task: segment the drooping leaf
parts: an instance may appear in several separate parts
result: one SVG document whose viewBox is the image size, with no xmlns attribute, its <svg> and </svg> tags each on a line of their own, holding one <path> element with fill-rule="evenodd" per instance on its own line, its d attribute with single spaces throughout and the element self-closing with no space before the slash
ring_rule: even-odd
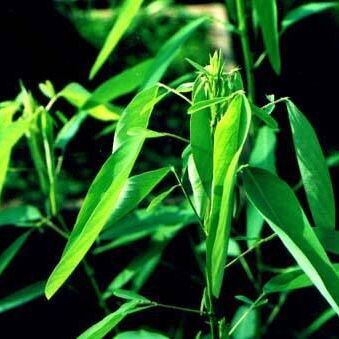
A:
<svg viewBox="0 0 339 339">
<path fill-rule="evenodd" d="M 273 230 L 278 236 L 297 262 L 300 267 L 307 275 L 323 296 L 339 315 L 339 291 L 337 287 L 339 283 L 339 276 L 335 271 L 312 228 L 309 224 L 301 207 L 292 189 L 284 182 L 276 176 L 269 172 L 262 169 L 246 167 L 243 171 L 243 178 L 246 192 L 249 199 L 262 215 Z"/>
<path fill-rule="evenodd" d="M 253 3 L 260 27 L 262 32 L 264 44 L 271 64 L 274 70 L 278 74 L 280 74 L 281 68 L 280 49 L 279 44 L 278 21 L 277 0 L 254 0 Z"/>
<path fill-rule="evenodd" d="M 116 326 L 127 316 L 132 312 L 137 310 L 140 301 L 136 300 L 133 300 L 126 303 L 121 306 L 114 312 L 110 314 L 92 326 L 80 335 L 77 339 L 99 339 L 103 338 L 113 330 L 115 326 Z"/>
<path fill-rule="evenodd" d="M 0 226 L 8 225 L 25 226 L 32 226 L 34 222 L 42 218 L 40 211 L 36 207 L 29 205 L 21 205 L 13 207 L 7 207 L 0 210 Z"/>
<path fill-rule="evenodd" d="M 28 237 L 30 234 L 30 232 L 26 232 L 19 237 L 8 247 L 0 254 L 0 276 L 4 271 L 10 264 L 14 258 L 18 253 L 26 241 Z"/>
<path fill-rule="evenodd" d="M 224 274 L 224 269 L 226 261 L 231 222 L 233 213 L 233 207 L 234 199 L 233 194 L 239 158 L 249 130 L 251 119 L 251 112 L 249 104 L 245 96 L 239 95 L 234 98 L 228 107 L 227 111 L 217 124 L 214 136 L 213 167 L 212 198 L 211 207 L 211 211 L 208 222 L 207 229 L 208 234 L 207 241 L 207 270 L 211 288 L 214 296 L 218 297 L 221 287 Z"/>
<path fill-rule="evenodd" d="M 130 93 L 136 90 L 141 86 L 144 81 L 145 77 L 150 66 L 154 59 L 149 59 L 136 65 L 109 79 L 96 88 L 87 100 L 81 109 L 87 110 L 92 108 L 101 104 L 105 104 L 118 98 L 122 96 Z"/>
<path fill-rule="evenodd" d="M 81 85 L 77 83 L 70 83 L 56 95 L 62 97 L 72 105 L 81 110 L 83 106 L 91 96 L 91 93 Z M 100 105 L 93 108 L 86 110 L 89 115 L 99 120 L 108 121 L 114 121 L 118 119 L 120 115 L 121 111 L 120 109 L 111 105 Z"/>
<path fill-rule="evenodd" d="M 286 15 L 283 19 L 281 23 L 282 29 L 282 33 L 291 26 L 300 21 L 312 15 L 314 15 L 333 8 L 339 8 L 339 3 L 335 1 L 325 2 L 314 2 L 302 5 L 293 9 L 289 12 Z"/>
<path fill-rule="evenodd" d="M 127 107 L 124 112 L 118 123 L 114 141 L 114 146 L 113 153 L 104 164 L 94 180 L 87 194 L 77 218 L 76 223 L 67 243 L 60 261 L 55 268 L 48 280 L 46 287 L 46 295 L 49 299 L 62 285 L 78 265 L 90 248 L 108 220 L 113 210 L 119 201 L 120 195 L 126 184 L 135 162 L 141 150 L 144 141 L 143 137 L 135 136 L 133 137 L 127 136 L 126 131 L 129 127 L 146 127 L 155 102 L 154 100 L 157 94 L 157 86 L 143 91 L 137 95 Z"/>
<path fill-rule="evenodd" d="M 41 281 L 28 286 L 15 292 L 12 294 L 1 299 L 0 300 L 0 313 L 3 313 L 14 308 L 21 306 L 35 299 L 36 299 L 44 294 L 45 281 Z"/>
<path fill-rule="evenodd" d="M 258 132 L 253 149 L 250 156 L 249 163 L 251 166 L 258 167 L 268 170 L 274 173 L 276 172 L 275 156 L 276 142 L 276 135 L 274 131 L 267 126 L 263 126 Z M 247 241 L 248 247 L 253 246 L 256 241 L 255 238 L 261 237 L 260 236 L 264 221 L 263 217 L 260 214 L 252 204 L 248 204 L 246 212 L 246 234 L 248 238 L 251 238 Z"/>
<path fill-rule="evenodd" d="M 94 64 L 91 69 L 89 79 L 93 79 L 94 77 L 106 61 L 128 28 L 130 24 L 138 12 L 144 0 L 125 0 L 116 20 L 110 32 L 107 37 L 105 42 L 96 59 Z"/>
<path fill-rule="evenodd" d="M 299 167 L 311 212 L 316 226 L 333 229 L 335 228 L 335 206 L 334 195 L 328 168 L 320 145 L 314 129 L 305 117 L 295 105 L 291 101 L 287 101 L 287 105 L 294 144 L 296 152 Z"/>
<path fill-rule="evenodd" d="M 168 67 L 178 53 L 180 49 L 197 28 L 207 21 L 207 17 L 201 17 L 189 23 L 182 28 L 163 45 L 155 57 L 153 62 L 151 65 L 145 78 L 145 82 L 143 87 L 147 88 L 153 86 L 159 82 L 166 71 Z"/>
<path fill-rule="evenodd" d="M 262 121 L 269 127 L 274 130 L 279 130 L 278 124 L 276 120 L 268 113 L 268 109 L 264 109 L 253 104 L 251 106 L 253 114 Z M 273 104 L 272 107 L 274 108 Z"/>
</svg>

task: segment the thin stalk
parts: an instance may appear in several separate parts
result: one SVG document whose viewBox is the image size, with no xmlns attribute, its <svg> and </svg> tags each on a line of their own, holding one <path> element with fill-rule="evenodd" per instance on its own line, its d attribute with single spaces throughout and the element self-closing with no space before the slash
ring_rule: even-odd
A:
<svg viewBox="0 0 339 339">
<path fill-rule="evenodd" d="M 207 288 L 207 292 L 208 302 L 206 305 L 209 315 L 209 321 L 210 329 L 211 339 L 219 339 L 219 331 L 217 318 L 216 318 L 214 310 L 214 304 L 213 295 L 208 281 L 208 277 L 206 273 Z"/>
<path fill-rule="evenodd" d="M 248 309 L 238 320 L 233 326 L 230 330 L 229 332 L 229 336 L 231 336 L 233 333 L 238 327 L 247 317 L 253 310 L 262 299 L 263 299 L 265 295 L 263 292 L 253 303 Z"/>
<path fill-rule="evenodd" d="M 248 32 L 246 18 L 245 4 L 244 0 L 236 0 L 236 6 L 238 25 L 238 30 L 240 33 L 240 38 L 242 49 L 244 59 L 244 63 L 246 75 L 247 88 L 249 99 L 253 102 L 255 98 L 255 90 L 253 70 L 253 63 L 251 51 L 248 36 Z"/>
<path fill-rule="evenodd" d="M 68 234 L 62 230 L 50 220 L 46 218 L 45 217 L 42 221 L 49 227 L 65 239 L 67 240 L 68 238 Z"/>
<path fill-rule="evenodd" d="M 111 312 L 100 290 L 97 280 L 96 280 L 93 268 L 89 265 L 85 259 L 84 258 L 83 263 L 84 268 L 86 275 L 87 275 L 95 293 L 99 305 L 102 309 L 106 315 L 110 313 Z"/>
<path fill-rule="evenodd" d="M 193 309 L 185 307 L 178 306 L 165 304 L 160 303 L 153 301 L 152 300 L 151 305 L 158 307 L 168 309 L 185 312 L 197 314 L 201 316 L 202 315 L 211 315 L 207 312 L 205 312 L 197 309 Z"/>
<path fill-rule="evenodd" d="M 225 269 L 229 268 L 231 266 L 237 262 L 239 260 L 263 244 L 268 242 L 275 238 L 278 235 L 274 233 L 269 236 L 258 241 L 258 242 L 235 258 L 228 263 L 226 264 Z"/>
<path fill-rule="evenodd" d="M 184 187 L 182 182 L 177 173 L 174 167 L 171 168 L 171 169 L 186 199 L 190 205 L 193 211 L 196 216 L 201 227 L 204 229 L 204 226 L 202 221 L 191 199 L 189 195 Z"/>
</svg>

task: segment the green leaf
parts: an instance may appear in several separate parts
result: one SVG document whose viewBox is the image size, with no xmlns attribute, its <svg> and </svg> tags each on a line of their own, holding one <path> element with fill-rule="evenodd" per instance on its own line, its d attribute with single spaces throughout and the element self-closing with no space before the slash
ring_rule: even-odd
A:
<svg viewBox="0 0 339 339">
<path fill-rule="evenodd" d="M 131 331 L 121 332 L 112 339 L 169 339 L 169 337 L 159 333 L 147 330 L 137 330 L 135 331 Z"/>
<path fill-rule="evenodd" d="M 224 97 L 220 97 L 204 100 L 198 102 L 192 105 L 188 110 L 188 114 L 192 114 L 201 110 L 203 110 L 217 104 L 223 103 L 232 99 L 233 95 L 229 95 L 231 96 Z"/>
<path fill-rule="evenodd" d="M 325 249 L 326 251 L 339 255 L 339 231 L 334 230 L 326 228 L 318 227 L 314 227 L 314 231 L 318 238 L 321 243 Z"/>
<path fill-rule="evenodd" d="M 257 334 L 257 329 L 259 320 L 257 310 L 253 309 L 244 319 L 236 329 L 233 333 L 232 336 L 233 339 L 248 339 L 255 338 Z M 233 326 L 244 316 L 249 312 L 250 306 L 240 306 L 237 310 L 232 320 L 232 326 Z"/>
<path fill-rule="evenodd" d="M 18 253 L 26 241 L 27 239 L 30 234 L 30 232 L 26 232 L 19 237 L 8 247 L 1 253 L 0 258 L 0 276 L 4 271 L 10 264 L 14 258 Z"/>
<path fill-rule="evenodd" d="M 320 13 L 329 9 L 335 8 L 339 8 L 339 5 L 337 1 L 333 1 L 331 2 L 314 2 L 302 5 L 293 9 L 289 12 L 287 14 L 283 19 L 281 23 L 282 28 L 282 32 L 283 32 L 291 26 L 303 19 L 308 17 L 312 15 Z"/>
<path fill-rule="evenodd" d="M 307 327 L 300 333 L 298 335 L 299 338 L 302 339 L 308 338 L 316 332 L 331 319 L 336 316 L 336 314 L 332 309 L 328 309 L 323 312 Z"/>
<path fill-rule="evenodd" d="M 11 121 L 16 110 L 17 109 L 13 109 L 9 110 L 6 108 L 0 109 L 0 122 L 2 122 L 0 125 L 0 183 L 0 197 L 3 188 L 6 176 L 7 171 L 9 164 L 12 150 L 14 146 L 24 134 L 28 130 L 30 122 L 30 117 L 24 119 L 21 117 L 15 121 Z"/>
<path fill-rule="evenodd" d="M 209 19 L 206 17 L 201 17 L 185 25 L 161 47 L 149 69 L 147 74 L 145 78 L 145 82 L 143 87 L 147 88 L 153 86 L 159 82 L 169 66 L 179 51 L 180 48 L 184 45 L 187 40 L 193 33 L 196 29 Z"/>
<path fill-rule="evenodd" d="M 249 104 L 245 96 L 239 95 L 233 99 L 224 115 L 217 124 L 214 136 L 212 197 L 211 210 L 208 222 L 207 229 L 208 234 L 207 241 L 207 270 L 211 288 L 214 296 L 218 298 L 220 291 L 224 274 L 224 269 L 226 261 L 228 244 L 232 219 L 234 198 L 233 194 L 235 184 L 239 158 L 249 130 L 251 119 L 251 112 Z"/>
<path fill-rule="evenodd" d="M 124 304 L 114 312 L 107 316 L 97 323 L 92 326 L 80 335 L 77 339 L 99 339 L 103 338 L 113 330 L 115 326 L 117 326 L 126 316 L 132 312 L 137 310 L 138 306 L 141 303 L 137 300 L 133 300 Z"/>
<path fill-rule="evenodd" d="M 278 124 L 277 122 L 268 112 L 269 109 L 265 109 L 255 106 L 257 105 L 251 104 L 252 111 L 254 115 L 266 124 L 267 126 L 276 131 L 279 130 Z M 274 108 L 273 104 L 272 107 Z"/>
<path fill-rule="evenodd" d="M 59 132 L 56 138 L 54 145 L 55 148 L 59 148 L 63 151 L 65 150 L 68 144 L 74 137 L 77 133 L 81 125 L 84 121 L 87 116 L 87 112 L 81 111 L 80 111 L 67 122 L 62 128 Z"/>
<path fill-rule="evenodd" d="M 47 98 L 52 99 L 55 95 L 56 94 L 55 91 L 53 84 L 48 80 L 47 79 L 45 83 L 41 83 L 39 84 L 39 88 L 41 91 Z"/>
<path fill-rule="evenodd" d="M 114 295 L 120 298 L 128 300 L 137 300 L 143 302 L 151 302 L 150 300 L 143 296 L 133 291 L 125 290 L 121 289 L 117 289 L 113 291 L 113 293 Z"/>
<path fill-rule="evenodd" d="M 160 205 L 178 186 L 178 185 L 172 187 L 153 198 L 147 208 L 147 211 L 152 211 Z"/>
<path fill-rule="evenodd" d="M 8 207 L 0 210 L 0 226 L 6 225 L 27 226 L 32 226 L 33 222 L 38 220 L 42 218 L 40 211 L 35 207 L 30 205 L 20 205 L 13 207 Z"/>
<path fill-rule="evenodd" d="M 62 97 L 66 100 L 72 105 L 81 110 L 83 106 L 92 95 L 90 92 L 81 85 L 77 83 L 69 83 L 63 90 L 58 93 L 58 97 Z M 120 115 L 120 109 L 110 105 L 100 105 L 93 108 L 87 109 L 88 114 L 95 118 L 99 120 L 106 121 L 113 121 L 118 119 Z"/>
<path fill-rule="evenodd" d="M 276 134 L 273 130 L 266 126 L 263 126 L 258 132 L 253 149 L 250 156 L 249 162 L 250 166 L 262 168 L 270 171 L 276 174 L 276 163 L 275 154 L 277 138 L 276 139 Z M 246 241 L 249 247 L 254 245 L 256 241 L 255 238 L 259 238 L 260 236 L 264 221 L 263 217 L 260 214 L 252 204 L 248 204 L 246 212 L 246 236 L 249 238 L 253 238 Z"/>
<path fill-rule="evenodd" d="M 138 12 L 144 0 L 125 0 L 117 18 L 117 19 L 107 37 L 105 42 L 96 59 L 94 64 L 91 69 L 89 78 L 93 79 L 102 66 L 106 61 L 128 28 L 130 24 Z"/>
<path fill-rule="evenodd" d="M 326 162 L 329 167 L 334 167 L 339 166 L 339 152 L 336 152 L 332 154 L 326 158 Z"/>
<path fill-rule="evenodd" d="M 328 168 L 320 145 L 314 129 L 308 121 L 295 105 L 291 101 L 287 101 L 287 105 L 294 144 L 296 152 L 298 163 L 311 212 L 316 226 L 333 229 L 335 228 L 335 206 L 334 195 Z"/>
<path fill-rule="evenodd" d="M 176 228 L 176 225 L 181 224 L 185 225 L 193 221 L 194 219 L 192 212 L 188 210 L 177 208 L 161 206 L 159 209 L 151 213 L 144 210 L 139 210 L 132 214 L 131 214 L 107 227 L 100 238 L 103 240 L 111 240 L 111 242 L 98 247 L 94 250 L 94 254 L 98 254 L 130 243 L 152 235 L 157 231 L 163 228 L 165 229 Z"/>
<path fill-rule="evenodd" d="M 107 222 L 113 210 L 120 200 L 120 196 L 126 184 L 135 162 L 141 150 L 145 138 L 137 136 L 133 137 L 127 136 L 126 131 L 129 127 L 146 127 L 155 102 L 154 99 L 157 94 L 157 86 L 139 93 L 126 108 L 118 123 L 114 141 L 113 152 L 101 169 L 94 180 L 87 194 L 81 209 L 77 218 L 76 223 L 67 243 L 62 257 L 49 278 L 46 287 L 46 294 L 47 298 L 51 298 L 54 293 L 58 290 L 82 260 Z"/>
<path fill-rule="evenodd" d="M 197 169 L 192 155 L 190 155 L 188 159 L 188 175 L 189 179 L 193 192 L 194 205 L 197 212 L 201 219 L 203 220 L 207 211 L 208 205 L 208 199 L 209 199 L 204 188 L 201 180 L 197 171 Z"/>
<path fill-rule="evenodd" d="M 143 83 L 148 70 L 154 59 L 148 59 L 126 70 L 119 74 L 114 76 L 97 87 L 87 100 L 83 106 L 82 109 L 86 110 L 92 108 L 101 104 L 105 104 L 118 98 L 122 96 L 130 93 L 138 89 Z"/>
<path fill-rule="evenodd" d="M 277 5 L 276 0 L 254 0 L 253 3 L 262 33 L 265 47 L 271 64 L 274 70 L 278 74 L 280 74 L 281 68 L 280 49 L 279 45 L 278 22 L 278 16 Z"/>
<path fill-rule="evenodd" d="M 28 286 L 24 288 L 19 290 L 8 296 L 1 299 L 0 300 L 0 313 L 3 313 L 14 308 L 21 306 L 35 299 L 36 299 L 44 294 L 44 291 L 45 281 L 41 281 Z"/>
<path fill-rule="evenodd" d="M 243 170 L 243 178 L 246 192 L 248 197 L 251 202 L 260 212 L 272 229 L 276 233 L 302 269 L 335 311 L 339 314 L 339 289 L 338 291 L 339 278 L 312 228 L 309 224 L 301 207 L 295 195 L 290 187 L 284 182 L 270 172 L 261 169 L 248 167 Z"/>
<path fill-rule="evenodd" d="M 213 174 L 213 140 L 211 128 L 211 116 L 210 109 L 206 108 L 206 109 L 198 111 L 195 114 L 191 115 L 190 124 L 190 134 L 191 150 L 194 163 L 194 169 L 200 179 L 196 178 L 195 181 L 200 181 L 205 192 L 204 195 L 201 191 L 200 196 L 205 195 L 206 198 L 210 196 Z M 193 105 L 197 104 L 202 101 L 205 101 L 207 97 L 204 91 L 202 84 L 198 78 L 195 83 L 194 90 L 192 94 L 193 101 Z M 204 210 L 208 201 L 203 201 L 201 206 Z"/>
</svg>

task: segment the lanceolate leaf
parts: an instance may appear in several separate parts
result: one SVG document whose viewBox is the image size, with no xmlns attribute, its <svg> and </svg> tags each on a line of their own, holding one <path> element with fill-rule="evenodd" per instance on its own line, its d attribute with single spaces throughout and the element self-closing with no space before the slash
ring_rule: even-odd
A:
<svg viewBox="0 0 339 339">
<path fill-rule="evenodd" d="M 31 232 L 26 232 L 19 237 L 6 249 L 1 253 L 0 258 L 0 276 L 9 265 L 16 255 L 20 250 L 26 241 L 30 233 Z"/>
<path fill-rule="evenodd" d="M 273 230 L 280 238 L 285 246 L 289 251 L 302 269 L 335 311 L 339 314 L 339 289 L 338 291 L 339 278 L 312 228 L 309 224 L 299 203 L 295 195 L 288 185 L 276 176 L 267 171 L 256 168 L 246 168 L 243 172 L 243 176 L 246 193 L 251 203 L 255 206 L 265 219 Z"/>
<path fill-rule="evenodd" d="M 153 86 L 159 82 L 165 72 L 172 61 L 179 51 L 179 50 L 193 33 L 197 28 L 207 21 L 207 17 L 203 17 L 195 20 L 191 22 L 185 26 L 172 37 L 161 47 L 148 71 L 148 73 L 145 78 L 145 82 L 144 87 L 147 88 Z"/>
<path fill-rule="evenodd" d="M 94 91 L 87 100 L 83 107 L 83 109 L 87 110 L 101 104 L 105 104 L 118 98 L 134 91 L 140 87 L 144 81 L 145 77 L 150 66 L 154 59 L 149 59 L 134 66 L 111 78 L 103 83 L 97 88 Z"/>
<path fill-rule="evenodd" d="M 161 193 L 154 198 L 152 200 L 148 206 L 147 209 L 148 211 L 152 211 L 158 207 L 162 202 L 163 201 L 179 186 L 174 186 Z"/>
<path fill-rule="evenodd" d="M 17 291 L 12 294 L 1 299 L 0 300 L 0 313 L 2 313 L 14 308 L 18 307 L 31 301 L 38 298 L 38 297 L 43 296 L 44 292 L 45 281 L 41 281 L 28 286 L 22 289 Z"/>
<path fill-rule="evenodd" d="M 289 12 L 287 14 L 283 19 L 281 24 L 282 26 L 282 30 L 283 32 L 288 28 L 299 21 L 312 15 L 317 14 L 329 9 L 334 8 L 339 8 L 339 5 L 337 1 L 325 2 L 327 1 L 323 2 L 314 2 L 302 5 L 293 9 Z"/>
<path fill-rule="evenodd" d="M 276 73 L 279 74 L 281 69 L 280 51 L 279 44 L 277 5 L 276 0 L 254 0 L 253 2 L 254 6 L 262 32 L 264 42 L 267 53 L 271 64 Z"/>
<path fill-rule="evenodd" d="M 328 168 L 316 134 L 312 126 L 295 105 L 291 101 L 287 101 L 287 105 L 292 132 L 295 150 L 306 194 L 314 221 L 316 226 L 333 229 L 335 228 L 335 206 L 334 195 Z"/>
<path fill-rule="evenodd" d="M 277 275 L 272 278 L 265 284 L 263 289 L 265 293 L 276 293 L 293 291 L 294 290 L 313 286 L 312 282 L 309 278 L 301 269 L 297 268 L 286 269 L 286 272 L 281 273 Z M 334 264 L 333 266 L 336 272 L 339 274 L 339 264 Z"/>
<path fill-rule="evenodd" d="M 226 260 L 231 221 L 233 212 L 233 194 L 239 158 L 248 133 L 251 119 L 251 112 L 249 104 L 245 96 L 239 95 L 231 102 L 227 111 L 217 124 L 214 136 L 213 171 L 212 196 L 211 212 L 209 217 L 207 230 L 208 234 L 207 241 L 207 270 L 211 288 L 214 296 L 218 298 L 220 291 L 224 272 L 224 268 Z"/>
<path fill-rule="evenodd" d="M 18 206 L 8 207 L 0 210 L 0 226 L 8 225 L 23 226 L 34 226 L 34 222 L 42 218 L 40 211 L 36 207 L 29 205 L 20 205 Z"/>
<path fill-rule="evenodd" d="M 78 83 L 70 83 L 62 90 L 56 96 L 61 97 L 68 101 L 70 104 L 81 110 L 83 106 L 91 96 L 90 92 Z M 92 116 L 97 119 L 105 121 L 113 121 L 118 119 L 120 114 L 120 110 L 112 106 L 104 105 L 101 105 L 85 110 Z"/>
<path fill-rule="evenodd" d="M 92 326 L 79 336 L 78 339 L 99 339 L 103 338 L 112 331 L 112 329 L 116 326 L 129 314 L 137 309 L 140 301 L 136 300 L 132 300 L 122 305 L 118 310 L 117 310 L 100 321 Z"/>
<path fill-rule="evenodd" d="M 135 136 L 133 137 L 127 136 L 126 131 L 129 127 L 128 124 L 131 123 L 133 127 L 146 127 L 155 102 L 154 100 L 157 94 L 157 88 L 155 87 L 144 91 L 137 95 L 127 107 L 118 123 L 114 143 L 114 151 L 100 170 L 90 188 L 77 218 L 76 223 L 67 244 L 61 259 L 48 280 L 46 287 L 46 295 L 49 299 L 62 285 L 84 257 L 108 220 L 112 212 L 119 201 L 120 195 L 126 184 L 135 162 L 142 147 L 144 141 L 143 137 Z M 153 102 L 153 105 L 148 103 Z"/>
<path fill-rule="evenodd" d="M 131 331 L 121 332 L 112 339 L 169 339 L 169 337 L 159 333 L 147 330 L 137 330 L 135 331 Z"/>
<path fill-rule="evenodd" d="M 115 23 L 108 36 L 107 37 L 105 42 L 90 72 L 90 79 L 94 78 L 94 77 L 108 58 L 118 43 L 125 32 L 128 28 L 133 19 L 136 15 L 144 0 L 125 0 Z"/>
<path fill-rule="evenodd" d="M 319 227 L 315 227 L 314 230 L 319 240 L 322 244 L 326 251 L 339 255 L 339 231 L 331 229 Z"/>
</svg>

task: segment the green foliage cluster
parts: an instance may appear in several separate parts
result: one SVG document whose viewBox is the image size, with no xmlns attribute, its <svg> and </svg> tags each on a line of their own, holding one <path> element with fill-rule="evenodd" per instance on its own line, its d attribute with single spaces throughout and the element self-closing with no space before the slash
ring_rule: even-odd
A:
<svg viewBox="0 0 339 339">
<path fill-rule="evenodd" d="M 17 307 L 44 294 L 49 299 L 54 296 L 80 264 L 84 266 L 106 316 L 83 332 L 78 338 L 103 338 L 130 314 L 152 308 L 168 308 L 180 312 L 193 312 L 208 320 L 209 329 L 196 329 L 196 338 L 250 338 L 263 335 L 280 310 L 288 295 L 294 290 L 313 286 L 319 291 L 330 307 L 300 335 L 305 337 L 313 333 L 328 320 L 339 314 L 339 266 L 331 262 L 327 252 L 339 255 L 339 234 L 335 227 L 335 202 L 328 166 L 338 165 L 338 155 L 325 159 L 314 129 L 299 108 L 288 98 L 267 97 L 268 101 L 264 106 L 256 106 L 254 68 L 267 56 L 274 71 L 279 75 L 281 68 L 279 38 L 292 24 L 312 14 L 338 6 L 335 2 L 309 3 L 293 9 L 279 22 L 276 0 L 265 1 L 255 0 L 248 9 L 244 0 L 226 1 L 234 18 L 232 32 L 240 39 L 244 58 L 244 84 L 239 70 L 225 72 L 222 54 L 217 52 L 210 56 L 209 65 L 203 66 L 188 58 L 192 72 L 168 85 L 159 83 L 180 49 L 199 27 L 210 23 L 213 19 L 207 16 L 195 18 L 167 40 L 152 58 L 139 63 L 104 82 L 91 92 L 78 83 L 71 83 L 58 92 L 50 81 L 40 84 L 40 89 L 49 101 L 42 106 L 23 85 L 15 100 L 0 103 L 0 194 L 5 186 L 12 151 L 19 140 L 25 139 L 37 174 L 41 193 L 44 197 L 45 208 L 24 204 L 2 208 L 0 212 L 0 226 L 9 225 L 24 228 L 24 232 L 0 254 L 0 276 L 5 271 L 33 232 L 51 228 L 67 241 L 58 262 L 46 282 L 38 282 L 0 299 L 0 313 Z M 107 122 L 109 134 L 114 128 L 113 150 L 91 183 L 74 225 L 70 230 L 63 219 L 63 203 L 58 184 L 68 144 L 76 135 L 86 117 Z M 199 310 L 176 305 L 165 305 L 141 295 L 140 291 L 155 270 L 167 245 L 185 228 L 193 225 L 200 230 L 201 243 L 192 247 L 205 279 Z M 144 238 L 150 238 L 148 249 L 132 260 L 112 281 L 104 291 L 100 290 L 92 268 L 85 258 L 90 251 L 95 255 L 132 243 Z M 285 104 L 301 179 L 300 184 L 292 188 L 278 176 L 275 164 L 278 124 L 273 115 L 275 106 Z M 215 305 L 220 297 L 227 269 L 239 261 L 258 295 L 256 301 L 244 296 L 234 296 L 242 304 L 234 313 L 233 319 L 225 319 L 216 313 Z M 183 143 L 180 165 L 159 168 L 136 174 L 133 170 L 147 139 L 155 138 L 174 138 Z M 187 114 L 185 118 L 189 123 L 189 137 L 152 130 L 149 125 L 154 107 L 170 95 L 177 97 Z M 278 238 L 297 264 L 283 269 L 267 268 L 274 276 L 264 283 L 255 277 L 246 260 L 246 255 L 255 250 L 257 254 L 259 276 L 264 271 L 261 255 L 261 246 Z M 90 72 L 90 78 L 94 78 L 116 47 L 142 6 L 143 1 L 126 0 Z M 260 29 L 265 50 L 257 61 L 253 61 L 248 34 L 247 13 L 253 14 L 254 29 Z M 116 334 L 115 338 L 169 338 L 165 334 L 139 329 Z M 147 208 L 138 207 L 164 179 L 171 176 L 175 183 L 150 200 Z M 60 99 L 76 108 L 77 113 L 68 120 L 53 108 Z M 310 216 L 295 195 L 301 187 L 305 190 Z M 137 93 L 124 109 L 115 104 L 117 99 L 132 93 Z M 106 301 L 116 296 L 125 302 L 112 313 Z M 246 213 L 246 229 L 240 236 L 232 226 L 242 218 Z M 165 204 L 176 191 L 182 193 L 174 204 Z M 278 303 L 274 306 L 270 301 L 271 294 L 279 294 Z M 261 310 L 267 307 L 271 312 L 267 319 L 262 318 Z M 262 235 L 264 226 L 268 225 L 271 233 L 267 236 Z"/>
</svg>

